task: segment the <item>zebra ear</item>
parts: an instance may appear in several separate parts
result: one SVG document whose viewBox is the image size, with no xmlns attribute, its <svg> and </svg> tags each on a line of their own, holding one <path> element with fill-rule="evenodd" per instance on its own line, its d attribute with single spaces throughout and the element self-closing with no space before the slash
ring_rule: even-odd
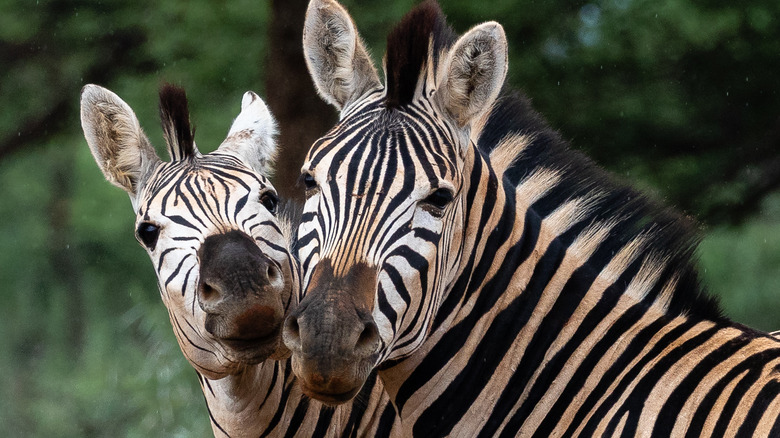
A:
<svg viewBox="0 0 780 438">
<path fill-rule="evenodd" d="M 242 110 L 233 123 L 226 138 L 219 147 L 218 151 L 232 153 L 240 157 L 247 165 L 260 174 L 266 176 L 270 174 L 276 154 L 275 137 L 278 131 L 276 123 L 272 115 L 263 101 L 256 93 L 249 91 L 244 94 L 242 101 Z"/>
<path fill-rule="evenodd" d="M 501 25 L 495 22 L 487 22 L 473 28 L 459 39 L 449 52 L 443 66 L 443 77 L 439 88 L 436 93 L 439 104 L 456 122 L 460 127 L 464 127 L 476 119 L 491 107 L 500 92 L 506 76 L 508 65 L 508 46 L 505 34 Z"/>
<path fill-rule="evenodd" d="M 304 24 L 303 45 L 306 63 L 319 94 L 330 104 L 341 110 L 371 89 L 380 85 L 376 70 L 350 16 L 344 7 L 333 0 L 311 0 L 308 7 Z"/>
<path fill-rule="evenodd" d="M 82 88 L 81 101 L 81 122 L 83 131 L 91 152 L 104 175 L 108 181 L 126 191 L 134 200 L 144 175 L 160 161 L 148 139 L 140 127 L 139 121 L 130 107 L 114 93 L 102 87 L 90 84 Z"/>
</svg>

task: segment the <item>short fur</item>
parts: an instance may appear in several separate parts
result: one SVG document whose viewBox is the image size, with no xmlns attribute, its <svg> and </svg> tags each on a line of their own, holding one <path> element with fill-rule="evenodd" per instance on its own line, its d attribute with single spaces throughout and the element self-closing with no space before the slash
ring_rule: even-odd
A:
<svg viewBox="0 0 780 438">
<path fill-rule="evenodd" d="M 400 52 L 408 71 L 389 61 L 388 87 L 395 82 L 391 98 L 414 99 L 396 110 L 385 110 L 385 92 L 372 93 L 357 101 L 333 130 L 313 145 L 303 167 L 316 187 L 311 187 L 300 225 L 300 254 L 306 285 L 300 305 L 286 320 L 283 337 L 292 352 L 293 371 L 306 382 L 306 395 L 331 402 L 365 384 L 372 369 L 377 369 L 408 436 L 629 436 L 738 435 L 775 436 L 780 426 L 780 344 L 776 339 L 729 322 L 703 293 L 694 269 L 695 228 L 688 219 L 651 201 L 609 176 L 575 151 L 536 114 L 524 97 L 505 97 L 496 103 L 505 75 L 506 38 L 499 23 L 484 23 L 473 28 L 441 54 L 434 47 L 435 38 L 393 37 L 396 42 L 422 46 Z M 350 268 L 360 263 L 377 269 L 376 282 L 343 281 Z M 412 34 L 438 18 L 424 14 L 425 4 L 400 26 Z M 371 320 L 358 319 L 354 296 L 363 301 L 367 287 L 375 294 Z M 352 339 L 361 329 L 370 337 L 376 328 L 383 346 L 372 354 Z M 330 281 L 317 273 L 324 262 L 339 269 Z M 451 201 L 445 203 L 447 185 L 453 187 Z M 442 58 L 438 68 L 431 70 L 435 56 Z"/>
<path fill-rule="evenodd" d="M 243 96 L 242 109 L 221 146 L 214 152 L 200 156 L 194 148 L 184 90 L 165 86 L 161 94 L 161 115 L 174 162 L 164 163 L 158 159 L 130 107 L 113 92 L 95 85 L 86 85 L 81 96 L 81 111 L 83 131 L 97 163 L 109 181 L 126 190 L 133 201 L 136 221 L 159 227 L 155 244 L 142 243 L 152 260 L 163 300 L 183 354 L 197 372 L 215 437 L 300 436 L 396 436 L 395 412 L 374 373 L 353 404 L 332 409 L 302 396 L 279 336 L 273 334 L 285 311 L 296 304 L 299 285 L 297 262 L 294 254 L 296 221 L 300 216 L 299 207 L 287 202 L 277 219 L 261 200 L 262 194 L 275 191 L 263 173 L 251 171 L 270 164 L 275 149 L 273 139 L 276 127 L 261 98 L 250 91 Z M 266 332 L 267 342 L 256 340 Z"/>
</svg>

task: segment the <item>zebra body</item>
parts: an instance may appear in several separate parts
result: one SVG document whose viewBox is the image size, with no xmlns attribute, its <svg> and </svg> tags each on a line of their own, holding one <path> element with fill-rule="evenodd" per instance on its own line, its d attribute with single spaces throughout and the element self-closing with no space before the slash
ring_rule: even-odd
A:
<svg viewBox="0 0 780 438">
<path fill-rule="evenodd" d="M 727 320 L 700 289 L 691 257 L 695 245 L 686 219 L 647 200 L 638 193 L 620 185 L 578 153 L 571 151 L 519 95 L 499 96 L 506 73 L 506 41 L 500 24 L 480 24 L 458 39 L 449 29 L 437 5 L 431 0 L 412 10 L 390 34 L 385 59 L 385 84 L 380 83 L 346 10 L 333 0 L 311 0 L 303 33 L 307 62 L 319 92 L 342 112 L 340 123 L 312 146 L 301 172 L 308 194 L 298 235 L 305 286 L 302 302 L 285 322 L 284 341 L 292 351 L 292 365 L 306 395 L 332 403 L 349 400 L 375 368 L 398 413 L 404 434 L 419 436 L 780 436 L 780 341 Z"/>
<path fill-rule="evenodd" d="M 289 352 L 281 342 L 280 328 L 284 317 L 297 302 L 300 290 L 299 265 L 291 250 L 291 226 L 287 217 L 278 217 L 276 191 L 267 179 L 275 153 L 275 122 L 261 99 L 251 91 L 245 94 L 240 112 L 222 145 L 212 153 L 200 155 L 194 143 L 184 91 L 168 85 L 161 90 L 161 114 L 171 162 L 160 161 L 130 107 L 111 91 L 89 84 L 82 92 L 82 127 L 93 155 L 107 179 L 129 193 L 136 216 L 137 238 L 150 256 L 157 275 L 160 292 L 182 352 L 196 370 L 206 400 L 215 436 L 244 437 L 273 436 L 388 436 L 396 415 L 379 383 L 368 383 L 355 403 L 331 408 L 302 396 L 289 364 Z"/>
</svg>

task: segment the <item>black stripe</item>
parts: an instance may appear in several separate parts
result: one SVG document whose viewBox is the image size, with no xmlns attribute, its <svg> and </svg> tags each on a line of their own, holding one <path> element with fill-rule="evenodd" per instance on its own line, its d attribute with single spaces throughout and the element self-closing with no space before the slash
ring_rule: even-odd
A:
<svg viewBox="0 0 780 438">
<path fill-rule="evenodd" d="M 311 436 L 314 437 L 325 437 L 328 430 L 331 426 L 334 414 L 334 409 L 321 405 L 319 413 L 317 422 L 314 430 Z"/>
<path fill-rule="evenodd" d="M 605 376 L 582 404 L 564 435 L 571 436 L 576 428 L 584 422 L 586 416 L 592 412 L 591 418 L 581 432 L 581 436 L 593 436 L 598 423 L 603 419 L 629 385 L 639 374 L 647 363 L 662 353 L 665 349 L 698 323 L 694 321 L 685 321 L 662 336 L 645 355 L 638 360 L 632 368 L 626 371 L 628 366 L 647 345 L 652 336 L 669 322 L 665 317 L 655 323 L 651 324 L 632 340 L 631 344 L 617 361 L 613 363 Z M 623 377 L 595 411 L 592 411 L 599 399 L 607 393 L 607 389 L 616 382 L 620 373 L 625 373 Z M 639 341 L 644 341 L 641 345 L 637 345 Z"/>
<path fill-rule="evenodd" d="M 167 217 L 173 222 L 178 224 L 192 229 L 196 231 L 200 232 L 200 229 L 192 224 L 181 216 L 177 215 Z"/>
<path fill-rule="evenodd" d="M 642 319 L 648 310 L 645 306 L 635 305 L 623 313 L 602 336 L 577 368 L 561 394 L 576 394 L 591 377 L 591 374 L 603 357 L 628 330 Z M 581 402 L 579 410 L 575 412 L 575 418 L 589 412 L 599 397 L 605 393 L 606 389 L 630 363 L 656 333 L 665 325 L 665 321 L 655 320 L 635 334 L 623 352 L 599 381 L 596 389 L 587 394 L 586 399 Z M 574 335 L 561 352 L 563 356 L 570 354 L 592 331 L 598 323 L 602 321 L 613 308 L 612 294 L 604 294 L 601 299 L 587 315 Z M 548 411 L 544 419 L 534 435 L 540 437 L 550 436 L 573 400 L 568 397 L 560 397 Z"/>
<path fill-rule="evenodd" d="M 369 375 L 358 394 L 353 400 L 349 417 L 342 431 L 342 436 L 357 436 L 360 420 L 366 415 L 366 406 L 363 400 L 369 400 L 373 389 L 377 383 L 377 375 L 375 371 L 372 371 Z"/>
<path fill-rule="evenodd" d="M 510 379 L 509 388 L 516 388 L 515 394 L 506 390 L 502 397 L 506 397 L 504 403 L 500 399 L 498 405 L 511 406 L 521 388 L 526 388 L 527 397 L 521 406 L 507 423 L 506 430 L 510 431 L 519 429 L 563 368 L 566 361 L 576 348 L 574 341 L 565 345 L 566 352 L 561 351 L 545 362 L 546 353 L 554 342 L 559 339 L 560 334 L 566 324 L 570 323 L 570 319 L 601 270 L 594 270 L 587 263 L 572 274 L 549 311 L 537 327 L 514 376 Z M 633 263 L 616 280 L 614 284 L 605 289 L 596 307 L 603 309 L 605 317 L 618 301 L 621 293 L 640 268 L 640 263 Z M 540 367 L 542 370 L 533 386 L 529 389 L 519 382 L 527 382 Z M 583 330 L 574 333 L 582 337 L 577 340 L 581 343 L 588 334 Z M 598 322 L 592 319 L 590 327 L 594 330 Z M 589 316 L 596 316 L 592 311 Z"/>
<path fill-rule="evenodd" d="M 401 289 L 395 288 L 400 293 L 403 289 L 404 295 L 404 300 L 413 307 L 416 307 L 415 312 L 410 321 L 408 319 L 408 314 L 402 315 L 403 322 L 402 326 L 406 326 L 408 328 L 396 336 L 394 340 L 399 340 L 411 336 L 410 340 L 404 343 L 398 343 L 395 348 L 400 349 L 414 341 L 414 333 L 418 331 L 417 325 L 423 311 L 425 310 L 423 304 L 429 301 L 432 297 L 426 297 L 421 294 L 417 293 L 413 301 L 410 296 L 410 292 L 406 290 L 406 285 L 402 283 L 400 285 Z M 428 260 L 421 256 L 411 248 L 404 246 L 394 253 L 406 259 L 410 266 L 418 272 L 420 284 L 425 288 L 428 284 Z M 386 262 L 384 271 L 387 273 L 390 267 Z M 398 273 L 400 282 L 403 278 Z"/>
<path fill-rule="evenodd" d="M 780 393 L 780 382 L 776 381 L 770 381 L 761 389 L 738 431 L 736 437 L 751 437 L 756 436 L 755 433 L 760 420 L 772 402 L 775 401 Z"/>
<path fill-rule="evenodd" d="M 755 383 L 761 376 L 761 367 L 748 368 L 748 372 L 733 389 L 725 404 L 721 410 L 718 420 L 713 430 L 713 436 L 723 436 L 729 431 L 728 427 L 733 417 L 736 410 L 745 394 Z"/>
<path fill-rule="evenodd" d="M 376 432 L 376 438 L 389 438 L 391 435 L 391 431 L 395 422 L 397 415 L 395 410 L 391 403 L 387 403 L 384 408 L 381 414 Z M 398 434 L 398 431 L 395 432 Z"/>
<path fill-rule="evenodd" d="M 291 394 L 291 388 L 294 383 L 294 379 L 290 379 L 291 366 L 286 366 L 284 369 L 284 382 L 285 382 L 279 402 L 280 409 L 276 410 L 272 419 L 268 423 L 266 430 L 259 437 L 270 437 L 276 427 L 280 422 L 286 410 L 288 400 Z"/>
<path fill-rule="evenodd" d="M 280 363 L 276 361 L 272 362 L 273 370 L 272 378 L 270 383 L 266 389 L 266 393 L 261 404 L 259 406 L 257 410 L 258 412 L 262 410 L 263 407 L 268 400 L 272 392 L 275 388 L 277 380 L 279 376 Z"/>
<path fill-rule="evenodd" d="M 440 305 L 432 325 L 431 331 L 437 330 L 453 311 L 458 308 L 463 301 L 467 290 L 473 290 L 472 281 L 477 284 L 481 283 L 494 262 L 492 258 L 486 256 L 479 260 L 473 253 L 465 256 L 466 265 L 461 276 L 457 279 L 454 285 Z M 477 194 L 481 194 L 480 186 L 482 167 L 481 161 L 477 160 L 473 173 L 469 177 L 470 183 L 464 206 L 466 211 L 465 224 L 470 223 L 472 214 L 480 214 L 479 224 L 484 224 L 488 222 L 496 202 L 495 196 L 485 194 L 483 201 L 483 206 L 480 212 L 472 211 Z M 512 224 L 515 214 L 512 208 L 507 208 L 512 204 L 506 204 L 495 231 L 487 230 L 482 226 L 478 226 L 475 242 L 482 242 L 484 238 L 483 233 L 496 233 L 501 234 L 491 241 L 490 236 L 486 239 L 490 243 L 504 243 L 511 235 L 511 231 L 507 231 L 507 225 Z M 512 248 L 505 259 L 503 265 L 507 269 L 499 271 L 504 274 L 508 271 L 512 271 L 521 263 L 512 257 Z M 528 243 L 525 232 L 519 243 Z M 478 244 L 474 248 L 474 252 L 482 247 Z M 490 294 L 487 290 L 484 294 Z M 491 174 L 490 179 L 495 177 Z M 473 267 L 479 263 L 477 268 Z"/>
<path fill-rule="evenodd" d="M 483 388 L 494 374 L 507 352 L 515 342 L 518 334 L 530 319 L 546 286 L 557 271 L 563 248 L 553 242 L 537 264 L 525 291 L 519 296 L 493 320 L 465 366 L 448 384 L 447 388 L 438 399 L 425 409 L 414 426 L 415 435 L 452 433 L 452 427 L 465 416 L 480 392 L 463 388 Z M 481 317 L 493 308 L 497 294 L 487 294 L 485 289 L 477 300 L 473 311 L 462 321 L 451 328 L 431 350 L 398 391 L 395 402 L 403 415 L 403 405 L 414 392 L 431 379 L 419 381 L 423 370 L 432 375 L 460 350 L 464 340 L 474 335 L 472 331 Z M 507 386 L 507 391 L 516 395 L 518 390 L 526 385 L 526 381 L 516 379 L 525 370 L 518 369 Z M 486 306 L 484 300 L 490 300 L 490 304 Z"/>
<path fill-rule="evenodd" d="M 164 286 L 166 290 L 171 281 L 178 275 L 181 269 L 184 264 L 191 256 L 191 254 L 187 254 L 180 260 L 177 266 L 171 275 L 168 277 L 164 283 Z"/>
<path fill-rule="evenodd" d="M 698 363 L 691 369 L 669 395 L 666 402 L 658 414 L 653 430 L 654 434 L 660 436 L 670 436 L 675 422 L 669 420 L 676 418 L 685 404 L 698 386 L 713 369 L 726 361 L 735 361 L 734 354 L 750 342 L 751 338 L 743 334 L 730 340 L 705 356 L 698 359 Z"/>
<path fill-rule="evenodd" d="M 287 426 L 285 435 L 283 436 L 290 438 L 295 437 L 303 421 L 306 416 L 310 403 L 310 399 L 307 397 L 303 397 L 300 401 L 296 407 L 292 417 L 286 425 Z"/>
<path fill-rule="evenodd" d="M 660 380 L 672 366 L 676 364 L 693 350 L 705 343 L 718 333 L 719 327 L 712 327 L 687 340 L 670 351 L 666 351 L 656 363 L 648 370 L 644 370 L 639 381 L 616 412 L 608 424 L 605 435 L 613 434 L 624 413 L 628 413 L 628 417 L 623 428 L 623 433 L 632 436 L 636 434 L 639 420 L 648 394 L 659 384 Z M 622 395 L 623 391 L 616 392 Z"/>
</svg>

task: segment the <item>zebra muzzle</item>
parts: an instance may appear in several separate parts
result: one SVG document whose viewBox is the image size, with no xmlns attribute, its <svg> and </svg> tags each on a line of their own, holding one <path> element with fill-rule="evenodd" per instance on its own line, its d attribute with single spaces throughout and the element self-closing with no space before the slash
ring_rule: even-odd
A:
<svg viewBox="0 0 780 438">
<path fill-rule="evenodd" d="M 260 250 L 251 237 L 241 231 L 231 231 L 227 233 L 213 235 L 206 238 L 198 253 L 200 264 L 200 273 L 197 296 L 200 308 L 206 313 L 205 330 L 229 348 L 239 351 L 266 350 L 267 345 L 277 346 L 281 339 L 281 328 L 284 316 L 284 294 L 289 293 L 280 267 Z"/>
<path fill-rule="evenodd" d="M 297 308 L 286 318 L 283 329 L 283 341 L 292 352 L 293 371 L 300 380 L 304 393 L 327 404 L 338 404 L 348 401 L 357 394 L 375 364 L 382 343 L 378 329 L 373 319 L 369 298 L 373 297 L 374 278 L 366 265 L 351 270 L 345 277 L 333 278 L 331 264 L 326 260 L 316 267 L 306 295 Z"/>
</svg>

